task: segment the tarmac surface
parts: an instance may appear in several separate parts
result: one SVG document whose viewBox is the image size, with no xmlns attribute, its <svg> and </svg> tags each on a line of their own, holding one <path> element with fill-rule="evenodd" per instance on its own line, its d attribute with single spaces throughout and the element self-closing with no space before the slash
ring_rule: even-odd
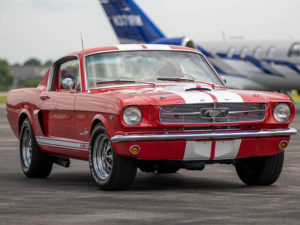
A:
<svg viewBox="0 0 300 225">
<path fill-rule="evenodd" d="M 207 165 L 204 171 L 193 171 L 181 170 L 175 174 L 161 175 L 138 172 L 136 180 L 132 188 L 126 191 L 114 192 L 101 191 L 94 184 L 89 172 L 88 163 L 84 161 L 71 160 L 71 168 L 64 168 L 56 165 L 48 179 L 29 179 L 24 176 L 21 170 L 19 156 L 18 141 L 12 132 L 6 119 L 4 108 L 0 107 L 0 225 L 15 224 L 75 224 L 179 224 L 281 224 L 300 224 L 300 132 L 293 137 L 285 153 L 285 161 L 283 170 L 279 179 L 274 185 L 263 187 L 249 187 L 244 185 L 237 176 L 233 166 L 227 165 Z M 300 131 L 300 110 L 296 116 L 291 126 L 296 128 Z"/>
</svg>

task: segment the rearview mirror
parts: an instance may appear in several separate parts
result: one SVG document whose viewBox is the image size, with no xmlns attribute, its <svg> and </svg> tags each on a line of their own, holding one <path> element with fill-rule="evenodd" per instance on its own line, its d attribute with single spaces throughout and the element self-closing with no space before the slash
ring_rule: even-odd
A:
<svg viewBox="0 0 300 225">
<path fill-rule="evenodd" d="M 62 85 L 64 89 L 70 91 L 74 91 L 72 89 L 74 84 L 72 79 L 70 78 L 66 78 L 62 81 Z"/>
</svg>

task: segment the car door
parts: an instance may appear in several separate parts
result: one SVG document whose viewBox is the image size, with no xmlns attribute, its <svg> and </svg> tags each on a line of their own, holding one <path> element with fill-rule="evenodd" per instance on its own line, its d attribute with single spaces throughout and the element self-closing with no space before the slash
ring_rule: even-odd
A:
<svg viewBox="0 0 300 225">
<path fill-rule="evenodd" d="M 76 97 L 81 89 L 80 75 L 79 66 L 79 62 L 77 58 L 72 57 L 68 57 L 62 59 L 55 63 L 52 69 L 47 90 L 40 94 L 42 115 L 43 121 L 43 128 L 45 136 L 50 138 L 55 141 L 53 141 L 53 145 L 64 145 L 64 141 L 69 141 L 65 139 L 75 139 L 76 127 L 76 123 L 74 109 L 74 105 Z M 71 78 L 74 84 L 71 90 L 64 89 L 63 84 L 63 80 L 67 78 Z"/>
</svg>

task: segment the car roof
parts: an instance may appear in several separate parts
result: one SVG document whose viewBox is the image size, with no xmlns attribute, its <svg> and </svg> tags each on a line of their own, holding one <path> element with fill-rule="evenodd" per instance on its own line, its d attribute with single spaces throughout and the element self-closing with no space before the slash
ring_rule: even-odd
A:
<svg viewBox="0 0 300 225">
<path fill-rule="evenodd" d="M 98 47 L 82 50 L 74 52 L 73 52 L 69 55 L 74 55 L 74 54 L 79 56 L 92 54 L 94 53 L 112 51 L 125 51 L 144 50 L 179 50 L 196 52 L 200 52 L 195 49 L 194 49 L 182 46 L 163 45 L 159 44 L 119 44 L 121 45 L 117 45 Z"/>
</svg>

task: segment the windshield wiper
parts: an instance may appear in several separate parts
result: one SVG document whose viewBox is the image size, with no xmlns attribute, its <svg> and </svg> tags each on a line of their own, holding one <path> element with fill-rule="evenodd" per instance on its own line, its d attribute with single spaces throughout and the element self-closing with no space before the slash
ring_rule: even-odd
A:
<svg viewBox="0 0 300 225">
<path fill-rule="evenodd" d="M 194 80 L 192 79 L 187 78 L 173 77 L 157 77 L 157 80 L 168 81 L 183 81 L 190 82 L 194 82 Z"/>
<path fill-rule="evenodd" d="M 122 82 L 127 83 L 136 83 L 136 81 L 132 80 L 118 79 L 114 80 L 110 80 L 104 81 L 99 81 L 95 84 L 99 84 L 112 83 L 116 83 L 120 82 L 124 83 Z"/>
</svg>

